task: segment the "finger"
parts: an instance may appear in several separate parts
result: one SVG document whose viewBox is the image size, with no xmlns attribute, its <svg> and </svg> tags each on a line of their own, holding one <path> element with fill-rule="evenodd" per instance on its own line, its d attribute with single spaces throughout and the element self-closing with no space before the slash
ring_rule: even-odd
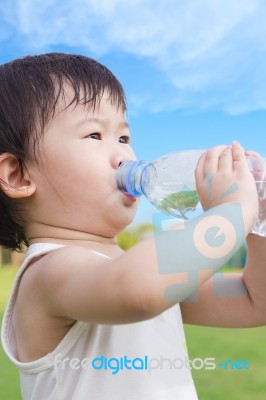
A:
<svg viewBox="0 0 266 400">
<path fill-rule="evenodd" d="M 226 145 L 220 145 L 222 146 L 217 146 L 213 148 L 208 151 L 207 152 L 205 159 L 204 167 L 204 171 L 205 175 L 210 174 L 215 174 L 217 171 L 218 170 L 219 158 L 222 153 L 227 147 Z"/>
<path fill-rule="evenodd" d="M 205 178 L 204 171 L 204 165 L 207 152 L 207 151 L 203 153 L 198 160 L 195 170 L 195 176 L 196 182 Z"/>
<path fill-rule="evenodd" d="M 234 141 L 232 144 L 232 151 L 233 165 L 233 169 L 236 171 L 242 172 L 243 171 L 248 170 L 248 166 L 246 161 L 246 157 L 244 148 L 241 146 L 239 142 Z"/>
<path fill-rule="evenodd" d="M 258 157 L 258 158 L 262 156 L 257 152 L 251 150 L 247 150 L 246 152 L 245 150 L 245 155 L 247 156 L 254 157 Z"/>
<path fill-rule="evenodd" d="M 223 170 L 223 172 L 227 173 L 227 172 L 229 173 L 233 171 L 233 162 L 232 151 L 231 147 L 228 146 L 221 154 L 218 161 L 218 166 L 219 170 Z"/>
</svg>

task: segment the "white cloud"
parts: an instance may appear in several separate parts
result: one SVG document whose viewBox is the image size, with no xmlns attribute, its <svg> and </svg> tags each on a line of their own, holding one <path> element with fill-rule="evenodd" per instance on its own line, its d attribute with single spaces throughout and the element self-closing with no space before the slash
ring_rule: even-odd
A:
<svg viewBox="0 0 266 400">
<path fill-rule="evenodd" d="M 162 1 L 146 0 L 63 0 L 10 0 L 6 5 L 1 4 L 2 14 L 12 33 L 15 31 L 21 35 L 27 47 L 33 50 L 40 51 L 54 45 L 67 45 L 73 47 L 83 47 L 99 56 L 115 50 L 149 59 L 164 75 L 175 90 L 171 90 L 171 97 L 160 101 L 150 99 L 150 107 L 159 110 L 167 107 L 178 108 L 182 106 L 188 108 L 219 108 L 234 113 L 266 108 L 266 65 L 264 61 L 266 54 L 266 26 L 265 22 L 266 12 L 266 3 L 262 0 L 166 0 Z"/>
</svg>

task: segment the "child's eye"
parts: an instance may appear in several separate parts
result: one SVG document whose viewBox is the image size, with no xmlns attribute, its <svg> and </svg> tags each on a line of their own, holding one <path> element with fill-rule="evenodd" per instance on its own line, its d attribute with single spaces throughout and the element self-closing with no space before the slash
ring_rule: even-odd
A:
<svg viewBox="0 0 266 400">
<path fill-rule="evenodd" d="M 121 136 L 119 139 L 119 143 L 128 144 L 130 143 L 130 137 L 128 136 Z"/>
<path fill-rule="evenodd" d="M 93 133 L 86 136 L 86 138 L 91 138 L 97 140 L 101 140 L 101 134 L 97 132 L 95 133 Z"/>
</svg>

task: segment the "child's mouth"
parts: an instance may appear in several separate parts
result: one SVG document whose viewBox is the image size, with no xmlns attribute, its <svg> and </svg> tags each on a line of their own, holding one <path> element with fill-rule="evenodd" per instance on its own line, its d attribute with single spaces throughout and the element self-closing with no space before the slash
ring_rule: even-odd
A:
<svg viewBox="0 0 266 400">
<path fill-rule="evenodd" d="M 136 202 L 137 198 L 133 196 L 126 193 L 123 194 L 132 202 Z"/>
</svg>

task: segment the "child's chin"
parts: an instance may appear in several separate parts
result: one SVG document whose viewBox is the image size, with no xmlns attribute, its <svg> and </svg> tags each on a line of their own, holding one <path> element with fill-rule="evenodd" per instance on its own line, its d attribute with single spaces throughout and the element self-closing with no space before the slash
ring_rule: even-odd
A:
<svg viewBox="0 0 266 400">
<path fill-rule="evenodd" d="M 136 208 L 132 209 L 134 208 L 130 209 L 128 209 L 128 213 L 124 213 L 128 215 L 125 215 L 121 216 L 120 221 L 120 230 L 122 230 L 124 229 L 134 221 L 137 209 Z"/>
</svg>

